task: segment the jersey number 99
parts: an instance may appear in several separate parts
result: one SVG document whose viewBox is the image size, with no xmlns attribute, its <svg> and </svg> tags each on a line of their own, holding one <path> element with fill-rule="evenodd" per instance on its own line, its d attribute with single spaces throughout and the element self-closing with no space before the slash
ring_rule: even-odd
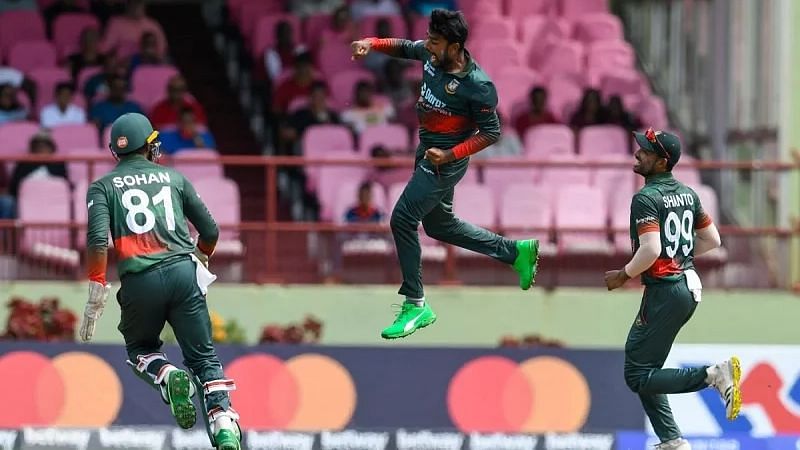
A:
<svg viewBox="0 0 800 450">
<path fill-rule="evenodd" d="M 668 214 L 665 224 L 665 236 L 669 244 L 666 249 L 666 253 L 669 258 L 673 258 L 678 253 L 679 246 L 685 258 L 689 256 L 693 249 L 693 223 L 694 217 L 692 211 L 688 210 L 684 210 L 682 217 L 679 217 L 677 213 L 673 211 Z"/>
<path fill-rule="evenodd" d="M 156 205 L 163 202 L 167 228 L 170 231 L 174 231 L 176 225 L 174 216 L 171 192 L 170 186 L 164 186 L 157 194 L 152 197 L 152 203 L 149 196 L 143 191 L 139 189 L 131 189 L 124 192 L 121 199 L 123 205 L 128 212 L 126 216 L 126 224 L 130 231 L 137 234 L 143 234 L 149 232 L 155 227 L 156 221 L 156 215 L 149 208 L 150 204 Z M 142 217 L 145 222 L 140 223 Z"/>
</svg>

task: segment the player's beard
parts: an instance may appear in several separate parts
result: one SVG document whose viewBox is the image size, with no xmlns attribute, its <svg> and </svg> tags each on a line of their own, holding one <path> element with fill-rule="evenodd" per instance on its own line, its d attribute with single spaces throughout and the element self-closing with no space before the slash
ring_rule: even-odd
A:
<svg viewBox="0 0 800 450">
<path fill-rule="evenodd" d="M 453 59 L 449 57 L 446 51 L 441 54 L 437 55 L 438 54 L 433 54 L 435 61 L 432 61 L 432 66 L 440 68 L 446 72 L 452 65 Z"/>
<path fill-rule="evenodd" d="M 643 177 L 647 177 L 653 173 L 654 167 L 654 162 L 649 162 L 638 159 L 636 159 L 636 163 L 633 167 L 633 171 L 638 174 L 642 175 Z"/>
</svg>

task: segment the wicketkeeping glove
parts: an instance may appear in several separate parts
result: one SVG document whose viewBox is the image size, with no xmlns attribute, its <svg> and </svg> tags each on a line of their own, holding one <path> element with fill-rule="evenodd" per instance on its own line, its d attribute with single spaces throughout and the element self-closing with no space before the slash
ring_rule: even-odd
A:
<svg viewBox="0 0 800 450">
<path fill-rule="evenodd" d="M 97 320 L 102 316 L 111 287 L 110 284 L 102 284 L 94 281 L 90 281 L 89 288 L 89 294 L 87 302 L 85 306 L 84 313 L 79 330 L 79 334 L 82 341 L 86 342 L 92 339 L 95 329 Z"/>
</svg>

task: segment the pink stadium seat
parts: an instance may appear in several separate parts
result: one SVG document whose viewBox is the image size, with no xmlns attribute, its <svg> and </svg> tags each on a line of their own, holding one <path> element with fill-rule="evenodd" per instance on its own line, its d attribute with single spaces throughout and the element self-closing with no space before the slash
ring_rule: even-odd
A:
<svg viewBox="0 0 800 450">
<path fill-rule="evenodd" d="M 32 122 L 10 122 L 0 126 L 0 154 L 12 156 L 17 155 L 24 155 L 28 153 L 28 145 L 31 137 L 39 131 L 40 127 L 38 123 Z"/>
<path fill-rule="evenodd" d="M 630 144 L 630 135 L 621 127 L 614 125 L 596 125 L 586 127 L 582 129 L 578 137 L 578 147 L 580 154 L 587 158 L 605 153 L 630 154 L 631 149 Z"/>
<path fill-rule="evenodd" d="M 390 23 L 391 31 L 392 31 L 391 35 L 399 38 L 408 36 L 408 32 L 405 21 L 402 16 L 396 15 L 390 15 L 386 16 L 371 16 L 363 17 L 360 21 L 360 32 L 362 36 L 375 36 L 377 23 L 382 19 L 387 19 Z"/>
<path fill-rule="evenodd" d="M 517 18 L 535 15 L 544 15 L 556 12 L 557 6 L 556 0 L 508 0 L 507 3 L 508 8 L 507 13 L 508 17 Z"/>
<path fill-rule="evenodd" d="M 620 40 L 624 39 L 622 24 L 619 18 L 609 13 L 591 13 L 580 16 L 575 22 L 574 33 L 575 38 L 584 42 L 589 42 L 613 39 Z"/>
<path fill-rule="evenodd" d="M 610 40 L 601 40 L 590 43 L 587 49 L 587 67 L 593 68 L 596 67 L 614 67 L 635 68 L 635 53 L 630 44 L 621 39 L 612 39 Z"/>
<path fill-rule="evenodd" d="M 260 17 L 255 27 L 252 48 L 252 55 L 255 61 L 262 62 L 265 50 L 273 46 L 275 42 L 275 29 L 280 22 L 285 21 L 291 25 L 293 31 L 293 35 L 296 43 L 302 42 L 302 29 L 300 19 L 296 16 L 284 14 L 278 15 L 269 15 Z"/>
<path fill-rule="evenodd" d="M 71 81 L 71 77 L 68 71 L 62 68 L 52 67 L 50 68 L 40 68 L 32 70 L 28 75 L 36 85 L 37 98 L 35 108 L 37 115 L 43 106 L 47 105 L 53 102 L 54 90 L 56 85 L 61 82 L 67 82 Z"/>
<path fill-rule="evenodd" d="M 530 89 L 541 81 L 539 75 L 531 69 L 508 67 L 502 69 L 494 79 L 499 101 L 498 108 L 503 117 L 508 118 L 515 117 L 514 111 L 519 108 L 522 103 L 522 110 L 526 110 Z"/>
<path fill-rule="evenodd" d="M 619 252 L 628 254 L 632 252 L 630 233 L 630 206 L 635 190 L 632 186 L 628 188 L 621 186 L 619 188 L 609 192 L 609 208 L 610 222 L 613 232 L 613 240 L 615 249 Z"/>
<path fill-rule="evenodd" d="M 110 152 L 95 148 L 73 148 L 67 154 L 85 157 L 102 157 L 92 165 L 91 181 L 95 181 L 105 175 L 112 170 L 116 164 Z M 81 182 L 86 183 L 90 180 L 89 173 L 89 162 L 79 162 L 75 161 L 67 163 L 68 178 L 74 186 Z"/>
<path fill-rule="evenodd" d="M 530 16 L 517 16 L 518 25 L 519 39 L 523 46 L 528 47 L 527 63 L 533 67 L 538 66 L 538 61 L 542 56 L 548 42 L 552 40 L 557 40 L 568 39 L 571 33 L 571 25 L 561 18 L 543 15 L 532 15 Z"/>
<path fill-rule="evenodd" d="M 12 10 L 0 14 L 0 59 L 5 59 L 8 55 L 11 49 L 16 43 L 26 41 L 44 40 L 46 39 L 43 19 L 37 11 L 25 10 Z"/>
<path fill-rule="evenodd" d="M 354 152 L 354 146 L 352 133 L 347 127 L 339 125 L 316 125 L 308 128 L 302 138 L 302 143 L 303 155 L 307 157 L 316 157 L 329 152 Z"/>
<path fill-rule="evenodd" d="M 608 12 L 608 0 L 558 0 L 560 4 L 560 11 L 562 16 L 570 20 L 574 20 L 586 14 L 597 12 Z"/>
<path fill-rule="evenodd" d="M 557 188 L 563 186 L 589 184 L 590 180 L 590 172 L 584 168 L 577 165 L 569 166 L 544 166 L 539 170 L 540 174 L 539 184 L 549 188 Z M 564 163 L 580 163 L 580 159 L 576 155 L 554 153 L 556 154 L 547 155 L 544 159 L 551 162 Z"/>
<path fill-rule="evenodd" d="M 346 174 L 348 169 L 362 169 L 366 172 L 369 168 L 352 165 L 315 164 L 314 164 L 309 164 L 305 166 L 306 180 L 306 189 L 310 192 L 314 192 L 320 189 L 319 184 L 320 174 L 323 169 L 332 169 L 330 168 L 345 169 L 341 171 Z M 326 151 L 314 154 L 309 157 L 313 158 L 327 160 L 337 160 L 341 159 L 348 160 L 360 160 L 361 156 L 356 152 L 352 150 L 337 150 L 331 149 Z"/>
<path fill-rule="evenodd" d="M 325 77 L 330 77 L 339 72 L 350 69 L 357 69 L 361 67 L 360 63 L 351 60 L 352 50 L 348 44 L 337 42 L 322 42 L 318 55 L 318 68 Z"/>
<path fill-rule="evenodd" d="M 575 138 L 571 128 L 566 125 L 556 124 L 547 124 L 529 128 L 526 132 L 523 140 L 526 157 L 534 159 L 545 158 L 550 155 L 555 154 L 562 154 L 575 155 Z"/>
<path fill-rule="evenodd" d="M 550 110 L 555 116 L 557 120 L 567 123 L 570 117 L 579 105 L 584 92 L 583 87 L 574 80 L 566 77 L 552 77 L 547 85 L 548 93 L 548 102 Z"/>
<path fill-rule="evenodd" d="M 51 131 L 52 136 L 56 144 L 58 151 L 69 151 L 74 148 L 98 148 L 98 128 L 92 124 L 87 124 L 76 125 L 67 125 L 56 127 Z"/>
<path fill-rule="evenodd" d="M 51 68 L 56 67 L 56 52 L 55 48 L 49 41 L 43 40 L 18 41 L 10 48 L 8 56 L 8 65 L 26 73 L 38 68 Z"/>
<path fill-rule="evenodd" d="M 57 261 L 72 266 L 78 265 L 79 257 L 76 251 L 72 250 L 71 239 L 71 230 L 63 225 L 71 222 L 71 212 L 72 198 L 69 184 L 65 179 L 58 177 L 28 177 L 20 185 L 18 200 L 18 218 L 22 225 L 34 223 L 53 225 L 41 228 L 24 227 L 22 235 L 22 248 L 25 253 L 34 257 Z M 41 205 L 48 205 L 44 209 Z"/>
<path fill-rule="evenodd" d="M 254 0 L 243 4 L 241 7 L 241 14 L 238 19 L 239 29 L 244 39 L 245 44 L 248 48 L 252 48 L 253 40 L 258 21 L 263 17 L 282 13 L 280 6 L 276 7 L 275 2 L 269 1 L 263 1 Z"/>
<path fill-rule="evenodd" d="M 610 71 L 603 74 L 600 81 L 600 88 L 605 98 L 615 95 L 625 96 L 626 95 L 641 95 L 647 93 L 647 89 L 641 76 L 635 69 L 619 69 L 614 71 Z"/>
<path fill-rule="evenodd" d="M 525 229 L 537 229 L 541 228 L 551 230 L 553 223 L 553 210 L 551 202 L 551 193 L 547 188 L 527 183 L 516 183 L 508 186 L 501 199 L 499 211 L 499 225 L 503 230 L 516 229 L 512 231 L 506 231 L 505 236 L 510 239 L 529 238 L 533 235 L 540 236 L 540 253 L 542 249 L 541 245 L 546 243 L 549 231 L 525 231 Z"/>
<path fill-rule="evenodd" d="M 58 58 L 62 59 L 79 50 L 80 36 L 85 28 L 100 28 L 99 20 L 93 15 L 88 13 L 66 13 L 58 16 L 53 23 L 53 39 L 57 52 Z"/>
<path fill-rule="evenodd" d="M 669 122 L 666 107 L 663 100 L 659 97 L 653 96 L 647 96 L 637 106 L 635 110 L 641 121 L 647 126 L 651 126 L 655 129 L 665 129 L 669 127 Z"/>
<path fill-rule="evenodd" d="M 172 166 L 193 183 L 205 179 L 220 178 L 224 178 L 224 173 L 223 166 L 219 161 L 219 154 L 216 150 L 210 149 L 193 148 L 189 149 L 183 149 L 172 155 Z"/>
<path fill-rule="evenodd" d="M 332 209 L 331 220 L 335 223 L 345 223 L 345 215 L 350 208 L 356 205 L 358 198 L 358 191 L 363 180 L 351 179 L 341 181 L 336 190 L 336 195 Z M 387 193 L 384 187 L 376 183 L 372 183 L 372 195 L 374 206 L 384 214 L 384 221 L 388 223 L 390 211 L 387 207 Z"/>
<path fill-rule="evenodd" d="M 490 229 L 496 229 L 498 221 L 498 213 L 493 193 L 485 186 L 479 184 L 463 183 L 459 183 L 458 188 L 454 191 L 453 210 L 456 216 L 460 219 L 483 228 Z M 477 254 L 460 248 L 456 250 L 461 254 L 473 256 L 477 256 Z"/>
<path fill-rule="evenodd" d="M 303 41 L 313 48 L 317 48 L 321 36 L 324 30 L 331 28 L 332 19 L 332 15 L 328 14 L 313 14 L 306 18 L 303 25 Z"/>
<path fill-rule="evenodd" d="M 428 236 L 421 225 L 418 229 L 420 242 L 422 253 L 422 259 L 426 261 L 443 261 L 446 255 L 446 251 L 442 243 Z M 406 186 L 405 182 L 392 185 L 388 191 L 387 214 L 389 218 L 394 207 Z"/>
<path fill-rule="evenodd" d="M 538 68 L 544 77 L 549 78 L 566 74 L 581 74 L 584 69 L 584 51 L 583 46 L 577 41 L 559 40 L 550 43 Z"/>
<path fill-rule="evenodd" d="M 511 18 L 501 17 L 488 17 L 479 21 L 470 32 L 474 36 L 475 42 L 486 40 L 515 40 L 517 35 L 516 24 Z"/>
<path fill-rule="evenodd" d="M 502 0 L 460 0 L 458 4 L 461 10 L 468 19 L 470 19 L 470 23 L 475 23 L 476 19 L 479 20 L 483 17 L 497 17 L 502 15 L 503 4 Z"/>
<path fill-rule="evenodd" d="M 320 206 L 320 215 L 323 220 L 328 221 L 336 220 L 334 216 L 338 193 L 338 189 L 344 180 L 353 181 L 351 180 L 361 181 L 367 178 L 368 168 L 363 166 L 329 165 L 316 167 L 318 174 L 316 180 L 316 193 Z"/>
<path fill-rule="evenodd" d="M 369 127 L 361 134 L 359 141 L 359 153 L 365 158 L 370 157 L 372 148 L 377 145 L 383 145 L 387 150 L 392 151 L 407 152 L 410 148 L 409 135 L 408 131 L 404 126 L 396 124 L 386 124 Z"/>
<path fill-rule="evenodd" d="M 337 72 L 328 77 L 329 88 L 335 109 L 345 109 L 351 105 L 354 93 L 354 89 L 357 83 L 363 80 L 372 82 L 374 78 L 373 74 L 365 69 L 356 68 L 344 70 Z"/>
<path fill-rule="evenodd" d="M 511 186 L 518 184 L 533 184 L 537 177 L 536 168 L 531 166 L 525 167 L 512 167 L 488 166 L 483 169 L 483 177 L 484 183 L 493 193 L 495 200 L 500 201 L 504 196 L 507 189 Z"/>
<path fill-rule="evenodd" d="M 588 185 L 574 184 L 572 185 L 562 185 L 557 193 L 555 217 L 555 223 L 558 245 L 560 251 L 572 253 L 607 253 L 612 250 L 606 235 L 607 213 L 607 202 L 604 193 Z M 570 228 L 595 228 L 599 231 L 561 231 Z"/>
<path fill-rule="evenodd" d="M 240 224 L 240 195 L 238 186 L 232 179 L 221 178 L 207 178 L 191 183 L 220 227 L 220 235 L 215 254 L 241 254 L 242 248 L 238 229 L 232 228 Z"/>
<path fill-rule="evenodd" d="M 523 67 L 524 55 L 520 47 L 512 40 L 486 40 L 475 44 L 474 52 L 475 58 L 478 64 L 493 78 L 503 69 L 510 67 Z"/>
<path fill-rule="evenodd" d="M 695 163 L 696 159 L 688 155 L 682 155 L 678 164 L 673 167 L 673 176 L 679 181 L 690 186 L 697 186 L 702 184 L 700 172 L 697 168 L 691 166 L 691 164 Z"/>
<path fill-rule="evenodd" d="M 410 35 L 410 40 L 416 40 L 425 39 L 427 36 L 428 27 L 429 23 L 429 18 L 421 16 L 413 16 L 411 24 Z"/>
<path fill-rule="evenodd" d="M 130 99 L 139 103 L 143 110 L 148 111 L 160 100 L 166 96 L 166 89 L 170 78 L 180 73 L 174 66 L 139 66 L 133 73 L 131 81 L 131 92 Z"/>
<path fill-rule="evenodd" d="M 630 155 L 626 154 L 608 153 L 603 153 L 595 155 L 582 155 L 585 161 L 610 162 L 624 164 L 624 166 L 616 167 L 597 167 L 592 170 L 592 185 L 602 191 L 607 193 L 609 200 L 613 192 L 622 189 L 633 191 L 637 175 L 631 170 L 634 163 L 634 158 Z"/>
</svg>

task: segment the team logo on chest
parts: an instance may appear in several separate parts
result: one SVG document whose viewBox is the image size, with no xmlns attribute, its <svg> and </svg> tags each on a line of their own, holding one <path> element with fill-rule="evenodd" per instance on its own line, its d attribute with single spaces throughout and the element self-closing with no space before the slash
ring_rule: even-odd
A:
<svg viewBox="0 0 800 450">
<path fill-rule="evenodd" d="M 453 95 L 458 87 L 460 83 L 458 80 L 454 79 L 445 85 L 445 90 L 448 94 Z"/>
</svg>

